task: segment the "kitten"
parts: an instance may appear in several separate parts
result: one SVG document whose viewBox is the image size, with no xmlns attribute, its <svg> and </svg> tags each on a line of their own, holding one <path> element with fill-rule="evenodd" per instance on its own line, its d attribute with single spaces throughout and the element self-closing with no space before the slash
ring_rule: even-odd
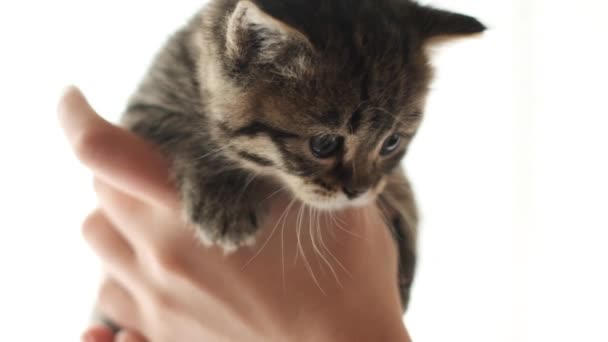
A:
<svg viewBox="0 0 608 342">
<path fill-rule="evenodd" d="M 486 28 L 472 17 L 431 8 L 404 0 L 212 0 L 186 27 L 173 36 L 157 57 L 148 74 L 131 100 L 123 119 L 125 125 L 138 134 L 160 145 L 173 160 L 174 172 L 188 216 L 199 228 L 202 239 L 231 250 L 252 242 L 265 211 L 265 190 L 273 186 L 286 186 L 294 196 L 312 207 L 331 210 L 376 202 L 389 220 L 400 251 L 400 287 L 405 310 L 414 273 L 417 217 L 412 191 L 399 165 L 420 123 L 432 72 L 425 49 L 435 38 L 447 38 L 479 33 Z"/>
</svg>

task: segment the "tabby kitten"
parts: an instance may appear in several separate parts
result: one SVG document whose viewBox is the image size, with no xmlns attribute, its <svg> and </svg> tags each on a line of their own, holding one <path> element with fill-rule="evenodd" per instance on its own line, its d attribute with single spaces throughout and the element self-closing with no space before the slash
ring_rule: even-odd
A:
<svg viewBox="0 0 608 342">
<path fill-rule="evenodd" d="M 173 160 L 174 173 L 188 216 L 198 226 L 202 239 L 231 250 L 252 242 L 264 212 L 266 189 L 285 185 L 294 196 L 312 207 L 331 210 L 377 202 L 388 218 L 400 251 L 400 285 L 404 309 L 407 304 L 414 270 L 417 217 L 411 190 L 399 164 L 420 123 L 432 72 L 425 48 L 436 38 L 446 38 L 482 32 L 486 28 L 474 18 L 424 6 L 405 0 L 213 0 L 183 29 L 175 34 L 157 57 L 147 76 L 131 100 L 123 119 L 124 124 L 138 134 L 160 145 Z"/>
</svg>

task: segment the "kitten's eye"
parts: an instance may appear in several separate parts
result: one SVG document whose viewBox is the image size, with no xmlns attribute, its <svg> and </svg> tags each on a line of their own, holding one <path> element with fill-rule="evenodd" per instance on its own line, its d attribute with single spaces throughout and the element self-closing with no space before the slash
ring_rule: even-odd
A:
<svg viewBox="0 0 608 342">
<path fill-rule="evenodd" d="M 342 138 L 338 136 L 330 135 L 320 135 L 315 137 L 311 138 L 310 145 L 311 150 L 314 156 L 321 159 L 325 159 L 334 156 L 338 151 L 341 145 Z"/>
<path fill-rule="evenodd" d="M 400 147 L 402 138 L 401 135 L 397 134 L 393 134 L 385 140 L 380 153 L 382 156 L 386 156 L 394 152 Z"/>
</svg>

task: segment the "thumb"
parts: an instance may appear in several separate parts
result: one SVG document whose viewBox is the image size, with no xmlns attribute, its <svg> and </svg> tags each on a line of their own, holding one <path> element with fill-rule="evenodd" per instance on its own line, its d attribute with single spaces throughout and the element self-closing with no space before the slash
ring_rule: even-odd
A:
<svg viewBox="0 0 608 342">
<path fill-rule="evenodd" d="M 97 177 L 120 190 L 144 201 L 175 209 L 179 203 L 176 191 L 170 180 L 169 171 L 169 163 L 156 147 L 131 132 L 110 123 L 99 116 L 89 104 L 81 92 L 76 87 L 70 87 L 65 92 L 60 102 L 58 110 L 59 120 L 64 132 L 76 155 L 83 164 L 92 170 Z"/>
</svg>

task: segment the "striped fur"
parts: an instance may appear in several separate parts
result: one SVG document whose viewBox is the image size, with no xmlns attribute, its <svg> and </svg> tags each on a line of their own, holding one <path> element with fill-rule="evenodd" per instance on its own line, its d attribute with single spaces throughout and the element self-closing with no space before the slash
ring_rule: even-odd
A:
<svg viewBox="0 0 608 342">
<path fill-rule="evenodd" d="M 264 194 L 278 186 L 287 186 L 294 195 L 310 205 L 331 210 L 375 200 L 385 213 L 400 249 L 400 286 L 405 309 L 414 272 L 417 217 L 412 193 L 399 165 L 421 121 L 425 99 L 432 73 L 425 48 L 434 39 L 482 32 L 485 27 L 471 17 L 424 7 L 407 0 L 212 0 L 187 26 L 175 34 L 160 53 L 133 97 L 122 122 L 136 133 L 160 145 L 173 161 L 175 179 L 180 188 L 188 215 L 199 227 L 202 239 L 233 249 L 251 240 L 264 213 Z M 320 159 L 311 154 L 310 138 L 325 134 L 339 136 L 339 148 L 331 158 Z M 383 156 L 380 151 L 387 138 L 395 134 L 401 136 L 401 143 L 393 153 Z"/>
</svg>

